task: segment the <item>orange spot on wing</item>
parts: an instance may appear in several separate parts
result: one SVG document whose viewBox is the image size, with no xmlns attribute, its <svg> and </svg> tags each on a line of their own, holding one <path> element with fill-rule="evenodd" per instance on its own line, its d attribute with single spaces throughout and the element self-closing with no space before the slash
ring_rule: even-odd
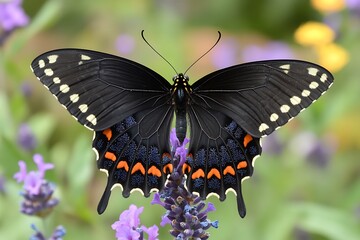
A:
<svg viewBox="0 0 360 240">
<path fill-rule="evenodd" d="M 183 174 L 189 173 L 191 170 L 191 168 L 189 164 L 185 163 L 184 163 L 182 167 L 182 170 Z"/>
<path fill-rule="evenodd" d="M 247 162 L 246 161 L 242 161 L 238 163 L 237 168 L 238 169 L 246 168 L 247 166 Z"/>
<path fill-rule="evenodd" d="M 229 173 L 229 174 L 234 175 L 235 175 L 235 171 L 233 167 L 229 166 L 228 166 L 223 170 L 223 174 L 225 175 Z"/>
<path fill-rule="evenodd" d="M 158 177 L 161 177 L 161 172 L 157 167 L 153 166 L 151 166 L 148 170 L 148 174 L 151 174 Z"/>
<path fill-rule="evenodd" d="M 166 164 L 163 168 L 163 171 L 165 174 L 172 173 L 173 169 L 173 165 L 170 163 Z"/>
<path fill-rule="evenodd" d="M 144 176 L 145 174 L 145 169 L 141 163 L 139 162 L 137 163 L 136 163 L 132 169 L 131 174 L 135 173 L 136 171 L 140 171 Z"/>
<path fill-rule="evenodd" d="M 108 129 L 106 129 L 102 132 L 107 138 L 109 142 L 112 137 L 112 131 L 109 127 Z"/>
<path fill-rule="evenodd" d="M 120 161 L 117 165 L 117 169 L 119 169 L 124 168 L 127 173 L 129 169 L 129 167 L 126 161 Z"/>
<path fill-rule="evenodd" d="M 105 154 L 105 158 L 109 159 L 110 160 L 115 161 L 117 159 L 115 154 L 110 152 L 106 152 Z"/>
<path fill-rule="evenodd" d="M 244 138 L 243 143 L 244 147 L 246 148 L 249 142 L 251 142 L 253 139 L 251 135 L 247 134 Z"/>
<path fill-rule="evenodd" d="M 194 179 L 202 177 L 205 177 L 205 174 L 203 170 L 202 169 L 198 169 L 197 171 L 192 174 L 191 178 Z"/>
<path fill-rule="evenodd" d="M 171 155 L 168 153 L 166 152 L 162 154 L 162 158 L 165 159 L 163 158 L 167 158 L 171 159 Z"/>
<path fill-rule="evenodd" d="M 220 179 L 221 177 L 220 172 L 215 168 L 213 168 L 208 172 L 207 177 L 209 180 L 213 175 L 217 178 Z"/>
</svg>

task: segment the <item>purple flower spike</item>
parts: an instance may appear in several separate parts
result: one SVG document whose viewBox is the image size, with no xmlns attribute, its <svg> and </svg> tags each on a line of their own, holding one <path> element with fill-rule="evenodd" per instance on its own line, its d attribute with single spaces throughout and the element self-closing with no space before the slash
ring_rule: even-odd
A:
<svg viewBox="0 0 360 240">
<path fill-rule="evenodd" d="M 61 226 L 57 226 L 52 235 L 48 240 L 62 240 L 64 235 L 66 234 L 66 231 L 64 227 L 60 225 Z M 47 239 L 43 233 L 33 224 L 32 223 L 31 227 L 35 232 L 35 234 L 30 237 L 30 240 L 45 240 Z"/>
<path fill-rule="evenodd" d="M 160 194 L 155 195 L 152 203 L 161 205 L 166 209 L 166 213 L 162 218 L 161 225 L 170 224 L 172 228 L 169 233 L 176 238 L 174 239 L 193 239 L 204 240 L 209 238 L 209 233 L 205 231 L 211 227 L 218 228 L 218 221 L 210 221 L 207 217 L 207 213 L 215 210 L 215 206 L 210 202 L 205 210 L 206 203 L 198 197 L 187 190 L 184 185 L 185 181 L 182 169 L 182 165 L 186 160 L 187 149 L 184 147 L 190 140 L 186 138 L 181 146 L 178 142 L 175 131 L 173 130 L 170 135 L 171 142 L 173 149 L 174 156 L 173 165 L 174 170 L 169 177 L 167 182 L 164 188 Z M 164 198 L 163 202 L 159 203 L 159 197 Z"/>
<path fill-rule="evenodd" d="M 176 130 L 174 127 L 171 131 L 170 136 L 170 140 L 171 146 L 175 149 L 179 147 L 180 145 L 180 143 L 177 137 L 176 136 Z"/>
<path fill-rule="evenodd" d="M 289 46 L 282 42 L 271 42 L 263 46 L 259 45 L 250 45 L 246 47 L 243 51 L 243 58 L 244 62 L 248 62 L 261 60 L 276 59 L 282 59 L 293 58 L 293 53 L 290 48 Z"/>
<path fill-rule="evenodd" d="M 44 181 L 42 177 L 38 172 L 30 171 L 27 175 L 24 181 L 24 190 L 29 194 L 34 195 L 39 194 L 41 185 L 42 185 L 43 181 Z"/>
<path fill-rule="evenodd" d="M 53 168 L 53 164 L 46 163 L 43 161 L 43 157 L 39 154 L 35 154 L 33 157 L 34 161 L 37 165 L 39 171 L 33 171 L 27 172 L 26 165 L 24 161 L 19 161 L 19 165 L 20 171 L 14 174 L 14 178 L 19 182 L 24 182 L 23 191 L 21 194 L 25 200 L 21 204 L 21 212 L 28 215 L 36 215 L 41 217 L 45 217 L 51 212 L 52 208 L 56 206 L 59 201 L 55 198 L 52 197 L 54 190 L 54 185 L 48 182 L 44 179 L 44 175 L 46 170 Z"/>
<path fill-rule="evenodd" d="M 27 175 L 27 171 L 26 164 L 24 161 L 20 160 L 18 163 L 20 169 L 19 172 L 18 172 L 14 174 L 14 177 L 17 181 L 19 183 L 24 181 Z"/>
<path fill-rule="evenodd" d="M 41 177 L 44 177 L 46 171 L 54 168 L 54 165 L 51 163 L 45 163 L 43 159 L 42 155 L 38 154 L 34 154 L 33 159 L 33 160 L 36 164 L 38 169 L 38 171 Z"/>
<path fill-rule="evenodd" d="M 2 28 L 6 31 L 10 31 L 18 27 L 20 27 L 24 26 L 28 24 L 29 20 L 27 16 L 21 6 L 22 2 L 22 0 L 8 0 L 10 1 L 2 2 L 0 4 L 0 24 Z"/>
<path fill-rule="evenodd" d="M 144 232 L 148 234 L 148 240 L 158 240 L 158 238 L 157 238 L 159 234 L 158 233 L 159 228 L 155 225 L 151 226 L 153 227 L 145 228 L 147 227 L 143 226 L 141 228 Z"/>
<path fill-rule="evenodd" d="M 177 129 L 173 128 L 170 134 L 170 142 L 172 146 L 173 150 L 171 151 L 175 152 L 174 156 L 178 156 L 180 157 L 180 161 L 179 165 L 181 165 L 181 166 L 185 163 L 186 159 L 187 151 L 186 145 L 188 144 L 190 140 L 187 138 L 186 137 L 181 145 L 176 135 L 176 130 Z"/>
<path fill-rule="evenodd" d="M 4 176 L 1 174 L 0 175 L 0 192 L 1 194 L 5 194 L 6 193 L 5 184 L 6 180 Z"/>
<path fill-rule="evenodd" d="M 120 53 L 124 55 L 128 55 L 129 54 L 134 50 L 135 44 L 134 38 L 130 35 L 129 35 L 123 34 L 125 35 L 120 35 L 116 40 L 116 47 L 119 52 Z"/>
<path fill-rule="evenodd" d="M 143 240 L 144 233 L 147 233 L 149 236 L 149 240 L 157 240 L 157 235 L 158 227 L 155 225 L 149 228 L 142 226 L 140 228 L 140 219 L 139 217 L 142 212 L 144 207 L 137 208 L 133 203 L 129 208 L 129 209 L 124 211 L 120 216 L 118 221 L 111 225 L 112 229 L 116 231 L 115 235 L 118 240 Z"/>
<path fill-rule="evenodd" d="M 238 50 L 237 46 L 240 45 L 234 40 L 236 39 L 226 39 L 222 41 L 221 41 L 217 47 L 213 50 L 212 61 L 215 67 L 218 68 L 223 68 L 228 67 L 237 63 L 238 61 L 237 50 Z"/>
<path fill-rule="evenodd" d="M 36 148 L 37 142 L 36 138 L 28 124 L 23 123 L 25 124 L 21 124 L 18 130 L 17 137 L 17 141 L 18 143 L 24 150 L 29 151 L 30 151 Z"/>
<path fill-rule="evenodd" d="M 166 204 L 162 202 L 160 198 L 160 194 L 159 193 L 155 193 L 154 196 L 153 201 L 152 199 L 151 204 L 158 204 L 162 206 L 163 208 L 165 205 Z"/>
</svg>

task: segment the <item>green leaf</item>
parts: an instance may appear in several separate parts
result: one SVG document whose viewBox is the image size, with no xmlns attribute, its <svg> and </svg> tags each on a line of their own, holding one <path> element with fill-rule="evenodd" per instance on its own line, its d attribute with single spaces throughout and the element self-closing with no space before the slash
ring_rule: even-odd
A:
<svg viewBox="0 0 360 240">
<path fill-rule="evenodd" d="M 302 228 L 310 232 L 320 234 L 330 239 L 339 240 L 347 239 L 348 240 L 358 240 L 360 235 L 360 223 L 355 218 L 355 213 L 342 211 L 334 208 L 308 203 L 302 204 L 296 204 L 292 207 L 299 213 L 299 219 L 298 225 Z"/>
<path fill-rule="evenodd" d="M 48 141 L 48 140 L 51 136 L 56 126 L 56 121 L 53 115 L 45 113 L 39 113 L 35 115 L 34 115 L 29 119 L 28 123 L 33 131 L 39 143 L 44 143 Z"/>
<path fill-rule="evenodd" d="M 79 135 L 75 142 L 72 154 L 71 153 L 68 169 L 68 177 L 71 184 L 75 191 L 79 189 L 85 189 L 87 184 L 91 181 L 93 170 L 96 164 L 93 153 L 90 148 L 91 144 L 89 139 L 88 139 L 87 135 Z"/>
</svg>

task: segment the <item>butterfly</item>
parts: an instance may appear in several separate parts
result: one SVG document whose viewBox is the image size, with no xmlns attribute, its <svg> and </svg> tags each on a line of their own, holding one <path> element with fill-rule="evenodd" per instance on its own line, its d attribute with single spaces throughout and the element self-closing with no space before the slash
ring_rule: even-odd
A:
<svg viewBox="0 0 360 240">
<path fill-rule="evenodd" d="M 181 144 L 184 141 L 188 123 L 190 127 L 190 141 L 186 161 L 181 168 L 186 177 L 186 185 L 188 190 L 199 195 L 204 199 L 208 196 L 215 195 L 222 201 L 226 199 L 226 195 L 230 190 L 236 194 L 239 215 L 244 218 L 246 211 L 241 189 L 241 182 L 252 175 L 254 162 L 261 153 L 260 139 L 285 124 L 319 98 L 332 84 L 334 78 L 328 70 L 314 63 L 296 60 L 269 60 L 245 63 L 229 67 L 210 73 L 190 86 L 188 76 L 180 73 L 175 76 L 171 85 L 164 77 L 154 71 L 136 62 L 120 57 L 100 52 L 80 49 L 60 49 L 47 52 L 37 57 L 31 64 L 32 71 L 40 81 L 69 112 L 79 123 L 94 131 L 93 148 L 97 156 L 97 167 L 107 174 L 107 184 L 97 209 L 99 215 L 105 211 L 113 188 L 120 185 L 124 197 L 128 197 L 133 190 L 139 190 L 146 198 L 154 191 L 161 191 L 169 174 L 173 171 L 171 149 L 169 138 L 172 121 L 175 115 L 176 134 Z"/>
</svg>

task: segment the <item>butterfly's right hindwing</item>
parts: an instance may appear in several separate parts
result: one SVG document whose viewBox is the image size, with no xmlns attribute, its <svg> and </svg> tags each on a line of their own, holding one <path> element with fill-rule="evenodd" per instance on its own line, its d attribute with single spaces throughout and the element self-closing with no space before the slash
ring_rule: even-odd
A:
<svg viewBox="0 0 360 240">
<path fill-rule="evenodd" d="M 102 171 L 106 172 L 108 177 L 108 182 L 98 206 L 98 212 L 101 214 L 106 208 L 112 189 L 116 186 L 121 186 L 124 197 L 128 197 L 133 190 L 140 190 L 145 197 L 148 197 L 152 191 L 158 191 L 162 189 L 165 183 L 168 174 L 172 172 L 172 158 L 170 154 L 171 150 L 168 138 L 174 110 L 164 103 L 154 109 L 142 111 L 127 117 L 122 121 L 102 131 L 95 132 L 95 136 L 93 142 L 93 148 L 98 156 L 98 168 Z"/>
</svg>

